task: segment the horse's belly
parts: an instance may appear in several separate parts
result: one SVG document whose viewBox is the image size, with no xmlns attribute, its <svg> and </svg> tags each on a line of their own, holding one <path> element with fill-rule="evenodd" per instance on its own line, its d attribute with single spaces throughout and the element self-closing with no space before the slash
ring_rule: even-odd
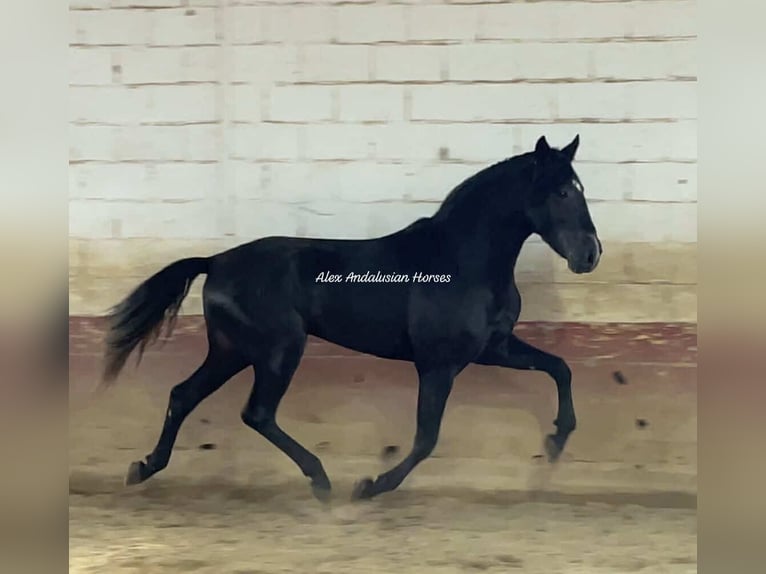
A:
<svg viewBox="0 0 766 574">
<path fill-rule="evenodd" d="M 385 358 L 411 360 L 411 346 L 407 332 L 407 286 L 394 284 L 378 285 L 363 284 L 347 285 L 322 286 L 315 295 L 308 327 L 309 333 L 331 342 L 353 350 Z"/>
</svg>

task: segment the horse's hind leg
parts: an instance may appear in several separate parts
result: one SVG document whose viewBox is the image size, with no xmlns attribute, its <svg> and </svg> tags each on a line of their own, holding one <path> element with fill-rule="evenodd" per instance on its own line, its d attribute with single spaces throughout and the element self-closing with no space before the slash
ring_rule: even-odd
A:
<svg viewBox="0 0 766 574">
<path fill-rule="evenodd" d="M 247 403 L 242 412 L 242 419 L 245 424 L 258 432 L 295 462 L 305 476 L 310 479 L 313 492 L 316 498 L 322 501 L 330 499 L 331 483 L 318 457 L 305 448 L 281 428 L 276 421 L 276 412 L 302 356 L 305 343 L 305 334 L 296 334 L 287 341 L 281 340 L 271 348 L 260 352 L 255 364 L 255 381 Z"/>
<path fill-rule="evenodd" d="M 142 461 L 136 461 L 131 464 L 125 481 L 127 485 L 137 484 L 144 481 L 167 466 L 179 430 L 185 418 L 199 403 L 218 389 L 233 376 L 247 366 L 247 362 L 242 359 L 223 352 L 214 346 L 214 342 L 211 338 L 209 352 L 204 362 L 188 379 L 177 385 L 171 390 L 165 418 L 159 439 L 153 451 Z"/>
</svg>

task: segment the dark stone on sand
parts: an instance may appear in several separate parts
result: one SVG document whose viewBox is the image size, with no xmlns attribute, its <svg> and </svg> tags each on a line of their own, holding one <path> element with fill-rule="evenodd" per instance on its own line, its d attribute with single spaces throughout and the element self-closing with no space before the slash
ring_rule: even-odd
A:
<svg viewBox="0 0 766 574">
<path fill-rule="evenodd" d="M 383 458 L 387 458 L 391 457 L 395 455 L 399 452 L 399 447 L 396 445 L 389 445 L 385 447 L 384 447 L 382 451 L 381 455 Z"/>
<path fill-rule="evenodd" d="M 213 443 L 204 443 L 197 447 L 201 450 L 213 450 L 217 448 L 217 445 Z"/>
<path fill-rule="evenodd" d="M 628 382 L 624 375 L 623 375 L 621 371 L 618 370 L 613 372 L 613 377 L 616 382 L 623 385 L 627 384 Z"/>
</svg>

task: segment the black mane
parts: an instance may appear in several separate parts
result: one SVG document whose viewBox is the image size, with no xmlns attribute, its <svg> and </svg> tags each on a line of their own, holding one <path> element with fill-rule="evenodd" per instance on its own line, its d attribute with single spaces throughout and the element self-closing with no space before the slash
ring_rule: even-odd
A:
<svg viewBox="0 0 766 574">
<path fill-rule="evenodd" d="M 433 217 L 436 220 L 443 220 L 449 218 L 454 214 L 461 213 L 473 218 L 475 209 L 492 205 L 494 193 L 499 188 L 501 183 L 505 184 L 517 179 L 521 181 L 520 175 L 523 174 L 531 154 L 526 153 L 501 160 L 489 166 L 466 179 L 450 191 Z"/>
</svg>

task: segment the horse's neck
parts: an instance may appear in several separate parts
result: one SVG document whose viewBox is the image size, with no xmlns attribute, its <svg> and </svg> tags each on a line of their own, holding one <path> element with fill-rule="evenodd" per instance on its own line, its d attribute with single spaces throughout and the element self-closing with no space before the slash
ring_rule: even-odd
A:
<svg viewBox="0 0 766 574">
<path fill-rule="evenodd" d="M 442 252 L 453 252 L 460 268 L 466 271 L 470 270 L 480 276 L 484 276 L 489 270 L 494 276 L 500 268 L 508 269 L 508 280 L 512 279 L 513 270 L 524 243 L 531 233 L 523 213 L 519 212 L 500 221 L 491 218 L 471 220 L 464 220 L 449 226 L 444 221 L 437 224 L 442 228 L 440 234 L 445 240 Z"/>
<path fill-rule="evenodd" d="M 507 265 L 512 274 L 524 243 L 532 233 L 532 231 L 522 214 L 518 213 L 516 217 L 496 226 L 492 230 L 490 240 L 490 247 L 491 257 L 494 263 L 498 265 Z"/>
</svg>

